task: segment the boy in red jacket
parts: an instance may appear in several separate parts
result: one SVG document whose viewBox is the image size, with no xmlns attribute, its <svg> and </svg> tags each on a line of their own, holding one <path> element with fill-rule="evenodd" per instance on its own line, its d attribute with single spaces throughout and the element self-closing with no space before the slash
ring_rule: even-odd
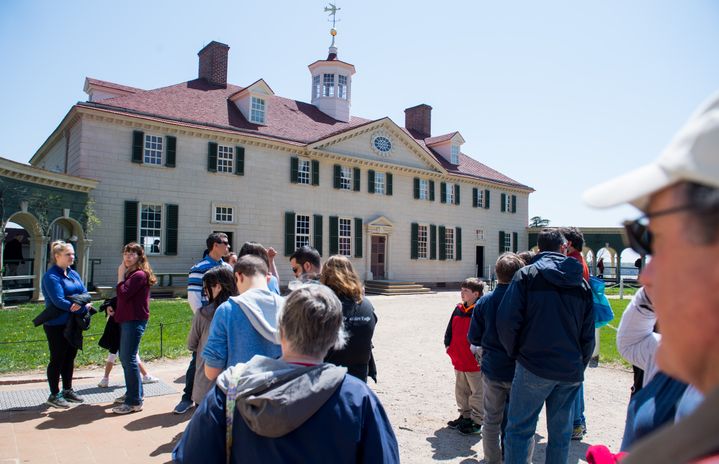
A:
<svg viewBox="0 0 719 464">
<path fill-rule="evenodd" d="M 483 393 L 480 367 L 477 359 L 470 349 L 470 345 L 467 339 L 468 332 L 475 303 L 484 293 L 484 283 L 476 278 L 469 278 L 461 283 L 461 293 L 462 303 L 458 304 L 453 312 L 445 333 L 444 343 L 447 353 L 450 357 L 455 370 L 455 396 L 460 414 L 458 418 L 447 423 L 449 427 L 458 429 L 460 433 L 467 435 L 480 433 L 483 420 Z"/>
</svg>

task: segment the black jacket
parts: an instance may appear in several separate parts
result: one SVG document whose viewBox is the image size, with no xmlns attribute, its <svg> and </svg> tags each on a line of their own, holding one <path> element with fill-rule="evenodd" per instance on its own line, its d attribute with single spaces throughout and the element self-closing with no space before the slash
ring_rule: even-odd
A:
<svg viewBox="0 0 719 464">
<path fill-rule="evenodd" d="M 517 271 L 499 307 L 496 322 L 499 338 L 509 356 L 535 375 L 550 380 L 570 382 L 583 382 L 584 371 L 590 360 L 595 345 L 593 303 L 591 289 L 584 279 L 582 266 L 576 259 L 552 252 L 541 252 L 532 264 Z"/>
<path fill-rule="evenodd" d="M 371 302 L 366 298 L 359 304 L 347 297 L 342 296 L 338 297 L 342 303 L 344 319 L 344 327 L 348 334 L 347 345 L 341 350 L 330 350 L 324 361 L 340 366 L 347 367 L 349 374 L 366 382 L 368 375 L 375 371 L 371 376 L 376 382 L 376 369 L 372 355 L 372 339 L 377 319 Z"/>
<path fill-rule="evenodd" d="M 66 312 L 54 306 L 48 306 L 32 320 L 35 327 L 57 318 Z M 88 292 L 75 295 L 67 296 L 68 300 L 81 306 L 84 306 L 92 301 L 92 297 Z"/>
<path fill-rule="evenodd" d="M 82 332 L 89 329 L 91 317 L 95 312 L 87 311 L 82 314 L 71 313 L 63 331 L 64 338 L 74 347 L 82 350 L 83 346 L 83 336 Z M 33 320 L 33 325 L 37 326 L 60 316 L 64 311 L 53 306 L 48 306 Z M 81 306 L 85 306 L 93 300 L 91 296 L 88 292 L 80 294 L 72 295 L 67 297 L 68 300 Z"/>
<path fill-rule="evenodd" d="M 119 351 L 120 343 L 120 326 L 114 319 L 114 317 L 110 316 L 107 319 L 103 334 L 98 342 L 99 346 L 106 349 L 111 353 L 116 353 Z M 116 308 L 117 304 L 117 298 L 114 297 L 110 299 L 106 299 L 100 307 L 100 311 L 105 311 L 109 307 Z"/>
</svg>

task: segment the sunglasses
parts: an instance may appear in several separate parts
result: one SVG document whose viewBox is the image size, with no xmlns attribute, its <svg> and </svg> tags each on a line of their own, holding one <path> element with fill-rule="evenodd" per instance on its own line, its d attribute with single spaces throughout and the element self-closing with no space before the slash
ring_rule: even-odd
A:
<svg viewBox="0 0 719 464">
<path fill-rule="evenodd" d="M 623 223 L 629 242 L 630 247 L 641 256 L 652 255 L 652 245 L 653 237 L 651 232 L 648 227 L 649 223 L 649 219 L 692 209 L 696 208 L 696 205 L 683 205 L 663 210 L 645 214 L 632 221 L 626 221 Z"/>
<path fill-rule="evenodd" d="M 220 242 L 216 242 L 216 243 L 225 245 L 229 245 L 229 242 L 227 241 L 218 241 Z"/>
</svg>

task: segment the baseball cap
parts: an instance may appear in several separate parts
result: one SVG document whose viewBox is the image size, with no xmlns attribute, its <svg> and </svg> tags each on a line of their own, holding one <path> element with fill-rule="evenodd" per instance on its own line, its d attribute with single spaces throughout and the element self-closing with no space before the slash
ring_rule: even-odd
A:
<svg viewBox="0 0 719 464">
<path fill-rule="evenodd" d="M 719 188 L 719 92 L 703 104 L 699 108 L 679 131 L 657 160 L 653 162 L 596 186 L 585 191 L 582 197 L 586 204 L 599 208 L 605 208 L 625 203 L 630 203 L 643 211 L 646 207 L 650 196 L 654 193 L 681 181 L 688 181 Z"/>
</svg>

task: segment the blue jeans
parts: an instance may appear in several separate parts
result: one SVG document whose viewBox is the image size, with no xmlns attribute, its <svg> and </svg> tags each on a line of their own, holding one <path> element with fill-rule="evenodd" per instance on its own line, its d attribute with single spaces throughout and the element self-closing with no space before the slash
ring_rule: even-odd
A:
<svg viewBox="0 0 719 464">
<path fill-rule="evenodd" d="M 138 349 L 148 321 L 129 321 L 121 323 L 120 359 L 123 368 L 126 386 L 126 393 L 125 404 L 132 406 L 141 405 L 143 401 L 143 390 L 137 358 Z"/>
<path fill-rule="evenodd" d="M 584 402 L 584 393 L 583 382 L 580 385 L 574 405 L 573 423 L 573 427 L 584 426 L 586 425 L 586 420 L 584 414 L 585 405 Z"/>
<path fill-rule="evenodd" d="M 566 464 L 572 430 L 573 408 L 580 382 L 564 382 L 546 379 L 536 376 L 517 363 L 511 389 L 506 433 L 505 464 L 524 464 L 528 462 L 528 455 L 534 436 L 539 415 L 545 402 L 547 411 L 548 443 L 545 462 L 553 464 Z"/>
</svg>

